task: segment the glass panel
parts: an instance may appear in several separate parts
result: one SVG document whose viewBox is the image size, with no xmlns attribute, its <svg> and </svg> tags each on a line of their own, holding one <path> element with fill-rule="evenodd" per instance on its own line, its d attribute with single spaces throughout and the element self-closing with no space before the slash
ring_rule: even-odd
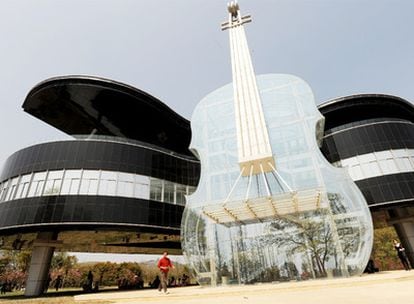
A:
<svg viewBox="0 0 414 304">
<path fill-rule="evenodd" d="M 90 179 L 89 187 L 88 192 L 89 195 L 97 195 L 98 191 L 98 185 L 99 183 L 97 179 Z"/>
<path fill-rule="evenodd" d="M 36 172 L 38 173 L 34 173 L 33 180 L 36 181 L 42 180 L 44 181 L 46 177 L 47 172 Z"/>
<path fill-rule="evenodd" d="M 48 174 L 47 179 L 49 180 L 62 179 L 63 175 L 63 170 L 58 170 L 60 171 L 49 171 Z"/>
<path fill-rule="evenodd" d="M 392 150 L 392 153 L 395 158 L 401 158 L 407 156 L 407 153 L 405 149 L 399 149 L 395 150 Z"/>
<path fill-rule="evenodd" d="M 102 171 L 101 174 L 101 179 L 104 180 L 117 180 L 117 172 L 106 171 Z"/>
<path fill-rule="evenodd" d="M 37 182 L 37 186 L 35 190 L 34 196 L 41 196 L 43 189 L 45 181 L 43 180 L 41 180 Z"/>
<path fill-rule="evenodd" d="M 175 187 L 174 183 L 168 181 L 164 181 L 164 202 L 173 203 L 175 202 Z"/>
<path fill-rule="evenodd" d="M 28 188 L 31 178 L 32 174 L 26 174 L 28 175 L 23 175 L 20 180 L 19 183 L 15 198 L 18 199 L 26 197 Z"/>
<path fill-rule="evenodd" d="M 351 167 L 359 164 L 358 158 L 356 157 L 351 157 L 353 158 L 344 159 L 340 161 L 342 165 L 342 167 L 349 167 L 347 166 Z"/>
<path fill-rule="evenodd" d="M 79 179 L 81 178 L 82 170 L 66 170 L 65 173 L 65 179 L 73 179 L 71 178 Z"/>
<path fill-rule="evenodd" d="M 47 172 L 39 172 L 31 174 L 27 174 L 4 182 L 0 184 L 0 200 L 5 199 L 10 199 L 13 195 L 15 199 L 44 195 L 76 195 L 80 194 L 85 195 L 104 195 L 130 197 L 149 199 L 171 203 L 185 204 L 185 195 L 194 192 L 196 188 L 177 184 L 171 182 L 136 174 L 118 172 L 91 170 L 56 170 Z"/>
<path fill-rule="evenodd" d="M 46 177 L 46 172 L 36 172 L 38 173 L 34 173 L 32 182 L 30 186 L 28 196 L 31 197 L 36 196 L 40 196 L 43 189 L 44 181 Z"/>
<path fill-rule="evenodd" d="M 84 170 L 83 172 L 82 179 L 94 179 L 98 180 L 100 175 L 100 171 L 98 170 Z"/>
<path fill-rule="evenodd" d="M 117 172 L 103 171 L 101 173 L 101 178 L 99 188 L 99 194 L 102 195 L 114 196 L 116 195 L 117 177 Z"/>
<path fill-rule="evenodd" d="M 404 161 L 406 165 L 406 167 L 410 169 L 411 170 L 409 171 L 414 170 L 414 164 L 413 160 L 409 157 L 406 157 L 405 156 Z"/>
<path fill-rule="evenodd" d="M 359 154 L 358 159 L 361 164 L 366 163 L 373 161 L 376 161 L 375 155 L 372 153 L 367 153 L 369 154 L 360 155 Z"/>
<path fill-rule="evenodd" d="M 185 197 L 187 189 L 185 188 L 188 188 L 184 185 L 177 184 L 176 187 L 176 204 L 183 205 L 185 205 Z"/>
<path fill-rule="evenodd" d="M 162 183 L 163 181 L 158 179 L 152 178 L 150 183 L 150 199 L 153 200 L 158 201 L 162 201 Z"/>
<path fill-rule="evenodd" d="M 28 195 L 27 194 L 29 187 L 29 182 L 25 183 L 24 182 L 21 193 L 20 194 L 20 198 L 24 198 Z"/>
<path fill-rule="evenodd" d="M 90 181 L 89 179 L 82 179 L 80 188 L 79 190 L 79 194 L 85 195 L 88 194 L 89 185 Z"/>
<path fill-rule="evenodd" d="M 100 171 L 98 170 L 84 170 L 83 172 L 81 184 L 79 192 L 79 194 L 86 195 L 96 195 L 98 191 L 98 183 L 100 175 Z"/>
<path fill-rule="evenodd" d="M 2 201 L 3 193 L 5 189 L 5 182 L 1 183 L 0 184 L 0 201 Z"/>
<path fill-rule="evenodd" d="M 392 155 L 390 151 L 381 151 L 379 152 L 375 152 L 377 159 L 379 160 L 392 158 Z"/>
<path fill-rule="evenodd" d="M 149 185 L 149 181 L 151 179 L 147 176 L 139 175 L 134 175 L 135 183 L 139 183 Z"/>
<path fill-rule="evenodd" d="M 64 171 L 62 170 L 58 170 L 60 171 L 49 171 L 47 177 L 47 179 L 44 190 L 43 195 L 59 195 Z"/>
<path fill-rule="evenodd" d="M 26 196 L 30 197 L 33 197 L 35 194 L 38 182 L 38 181 L 33 180 L 30 185 L 29 192 L 28 190 L 28 195 Z"/>
<path fill-rule="evenodd" d="M 59 193 L 59 189 L 54 188 L 54 180 L 47 180 L 46 182 L 44 191 L 43 195 L 53 195 L 57 193 Z"/>
<path fill-rule="evenodd" d="M 119 172 L 118 176 L 118 180 L 122 182 L 129 182 L 133 183 L 134 181 L 134 174 L 125 173 Z"/>
<path fill-rule="evenodd" d="M 401 171 L 406 172 L 412 171 L 413 169 L 412 165 L 408 157 L 403 157 L 398 160 L 398 163 L 397 163 L 401 170 Z"/>
<path fill-rule="evenodd" d="M 193 194 L 196 190 L 197 188 L 192 186 L 188 186 L 188 190 L 187 195 L 189 195 Z"/>
<path fill-rule="evenodd" d="M 19 177 L 16 177 L 11 180 L 11 190 L 9 192 L 9 196 L 8 194 L 7 200 L 11 200 L 15 198 L 14 197 L 16 193 L 17 186 L 19 179 Z"/>
<path fill-rule="evenodd" d="M 118 183 L 117 194 L 118 196 L 133 197 L 134 195 L 134 183 L 132 182 L 119 181 Z"/>
<path fill-rule="evenodd" d="M 71 179 L 71 181 L 69 190 L 69 194 L 74 195 L 74 194 L 78 194 L 79 190 L 80 183 L 80 179 L 79 179 L 73 178 L 75 179 Z"/>
<path fill-rule="evenodd" d="M 69 194 L 70 187 L 71 181 L 71 179 L 67 179 L 65 175 L 65 179 L 63 181 L 61 188 L 61 195 L 65 195 Z"/>
<path fill-rule="evenodd" d="M 150 182 L 150 178 L 146 176 L 139 175 L 135 175 L 135 188 L 134 197 L 138 198 L 149 199 L 150 199 L 150 188 L 149 186 Z"/>
<path fill-rule="evenodd" d="M 61 192 L 59 192 L 63 195 L 72 194 L 78 194 L 78 190 L 80 179 L 82 174 L 82 170 L 66 170 L 64 173 L 64 179 L 61 185 Z"/>
<path fill-rule="evenodd" d="M 369 178 L 371 177 L 380 175 L 381 173 L 377 162 L 371 162 L 369 163 L 361 164 L 361 167 L 365 178 Z"/>
<path fill-rule="evenodd" d="M 1 198 L 2 201 L 5 201 L 9 190 L 10 188 L 9 189 L 10 180 L 8 180 L 4 182 L 3 190 Z"/>
<path fill-rule="evenodd" d="M 379 163 L 381 169 L 383 174 L 385 175 L 388 174 L 393 174 L 399 171 L 396 170 L 398 170 L 396 165 L 394 159 L 390 158 L 392 159 L 381 160 Z"/>
</svg>

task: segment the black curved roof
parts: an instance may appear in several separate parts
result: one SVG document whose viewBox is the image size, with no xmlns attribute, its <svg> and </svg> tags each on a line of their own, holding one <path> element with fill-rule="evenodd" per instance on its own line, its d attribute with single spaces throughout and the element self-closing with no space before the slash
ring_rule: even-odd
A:
<svg viewBox="0 0 414 304">
<path fill-rule="evenodd" d="M 70 135 L 85 135 L 89 134 L 114 136 L 137 140 L 155 145 L 183 154 L 192 155 L 188 148 L 191 138 L 190 122 L 179 115 L 159 100 L 147 93 L 131 86 L 108 79 L 88 76 L 63 76 L 48 79 L 35 86 L 28 94 L 22 107 L 28 113 Z"/>
<path fill-rule="evenodd" d="M 318 108 L 325 117 L 325 130 L 326 130 L 349 123 L 370 119 L 381 118 L 398 118 L 414 122 L 414 106 L 409 102 L 397 96 L 382 94 L 357 94 L 333 99 L 319 105 Z"/>
</svg>

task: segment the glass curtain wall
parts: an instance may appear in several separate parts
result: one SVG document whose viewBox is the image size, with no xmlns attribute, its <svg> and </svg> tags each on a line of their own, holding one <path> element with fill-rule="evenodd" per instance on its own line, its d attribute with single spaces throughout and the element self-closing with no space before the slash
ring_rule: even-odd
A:
<svg viewBox="0 0 414 304">
<path fill-rule="evenodd" d="M 91 195 L 114 196 L 147 199 L 174 204 L 185 205 L 185 196 L 194 192 L 194 187 L 180 184 L 169 181 L 136 174 L 98 170 L 79 170 L 59 170 L 31 173 L 12 178 L 0 183 L 0 202 L 7 201 L 29 197 L 59 195 Z"/>
<path fill-rule="evenodd" d="M 233 283 L 242 284 L 276 281 L 301 280 L 313 278 L 342 277 L 361 274 L 368 261 L 372 246 L 372 222 L 369 210 L 363 195 L 344 169 L 333 167 L 322 155 L 317 144 L 316 128 L 323 117 L 317 110 L 310 87 L 299 78 L 288 75 L 262 75 L 257 78 L 273 156 L 276 165 L 274 171 L 250 176 L 242 176 L 239 168 L 232 84 L 225 86 L 211 93 L 201 101 L 194 111 L 191 122 L 193 138 L 191 147 L 201 158 L 201 178 L 197 190 L 188 197 L 182 220 L 181 235 L 184 255 L 195 273 L 200 283 L 212 285 Z"/>
</svg>

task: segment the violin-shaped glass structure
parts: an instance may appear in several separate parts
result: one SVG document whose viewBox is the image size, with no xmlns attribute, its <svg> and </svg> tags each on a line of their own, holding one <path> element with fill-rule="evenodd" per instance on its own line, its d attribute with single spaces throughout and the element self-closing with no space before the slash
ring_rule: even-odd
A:
<svg viewBox="0 0 414 304">
<path fill-rule="evenodd" d="M 358 275 L 364 270 L 372 248 L 372 221 L 365 199 L 345 170 L 334 167 L 323 157 L 318 146 L 323 130 L 324 118 L 317 109 L 311 89 L 302 79 L 291 75 L 275 74 L 255 76 L 243 30 L 243 23 L 250 21 L 250 17 L 241 17 L 237 3 L 229 3 L 229 21 L 223 24 L 223 29 L 230 29 L 233 76 L 233 82 L 207 95 L 196 107 L 191 120 L 192 135 L 191 148 L 201 160 L 201 176 L 197 191 L 188 197 L 182 220 L 181 234 L 183 252 L 200 283 L 212 285 L 232 283 L 240 284 L 301 279 Z"/>
</svg>

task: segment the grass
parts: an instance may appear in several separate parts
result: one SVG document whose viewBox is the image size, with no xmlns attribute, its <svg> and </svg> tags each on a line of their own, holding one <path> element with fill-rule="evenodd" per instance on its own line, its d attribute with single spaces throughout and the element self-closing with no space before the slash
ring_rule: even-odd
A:
<svg viewBox="0 0 414 304">
<path fill-rule="evenodd" d="M 85 294 L 82 290 L 78 288 L 77 289 L 71 288 L 65 288 L 58 291 L 50 291 L 42 296 L 36 297 L 25 297 L 23 291 L 17 291 L 9 292 L 4 295 L 0 295 L 0 304 L 6 303 L 27 304 L 70 304 L 81 303 L 74 300 L 75 295 Z M 108 304 L 112 302 L 108 301 L 99 301 L 88 301 L 88 304 Z M 111 287 L 110 289 L 106 289 L 99 292 L 111 291 L 115 291 Z"/>
</svg>

